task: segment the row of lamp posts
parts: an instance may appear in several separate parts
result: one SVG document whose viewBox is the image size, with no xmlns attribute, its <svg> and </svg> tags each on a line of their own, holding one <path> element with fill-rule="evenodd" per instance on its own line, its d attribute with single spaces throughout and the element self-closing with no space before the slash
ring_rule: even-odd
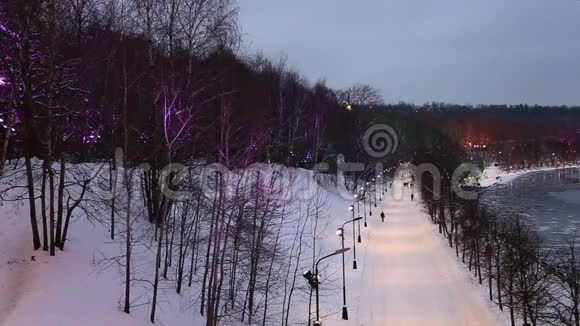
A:
<svg viewBox="0 0 580 326">
<path fill-rule="evenodd" d="M 362 239 L 360 229 L 360 222 L 363 218 L 360 214 L 360 201 L 362 201 L 364 215 L 364 226 L 367 227 L 366 214 L 366 192 L 370 189 L 371 183 L 367 182 L 366 187 L 361 187 L 362 194 L 355 194 L 355 202 L 349 208 L 352 213 L 352 218 L 344 223 L 341 227 L 337 229 L 337 234 L 341 239 L 341 249 L 335 251 L 335 252 L 321 258 L 316 262 L 314 275 L 311 271 L 306 272 L 304 275 L 312 289 L 316 291 L 316 320 L 313 326 L 320 326 L 319 289 L 320 279 L 318 269 L 319 263 L 325 259 L 337 255 L 342 255 L 343 296 L 342 319 L 348 321 L 348 312 L 346 294 L 346 282 L 345 259 L 345 253 L 351 249 L 345 247 L 345 228 L 347 224 L 353 223 L 353 270 L 358 269 L 356 258 L 356 242 L 361 243 Z M 374 206 L 377 207 L 377 185 L 373 177 L 374 187 Z M 371 197 L 369 200 L 369 216 L 372 216 L 371 206 L 373 201 Z M 355 222 L 358 222 L 358 238 L 356 241 L 356 231 Z M 384 196 L 385 185 L 381 183 L 382 193 Z M 355 203 L 359 217 L 355 217 Z M 382 196 L 378 199 L 382 202 Z"/>
</svg>

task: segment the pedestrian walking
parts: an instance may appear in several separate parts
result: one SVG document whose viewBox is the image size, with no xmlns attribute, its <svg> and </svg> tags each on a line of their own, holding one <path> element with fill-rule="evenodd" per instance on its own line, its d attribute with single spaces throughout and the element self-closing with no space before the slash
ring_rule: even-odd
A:
<svg viewBox="0 0 580 326">
<path fill-rule="evenodd" d="M 385 216 L 384 212 L 380 212 L 382 213 L 380 214 L 382 222 L 384 223 Z"/>
<path fill-rule="evenodd" d="M 411 199 L 413 202 L 414 198 L 414 194 L 411 194 Z"/>
</svg>

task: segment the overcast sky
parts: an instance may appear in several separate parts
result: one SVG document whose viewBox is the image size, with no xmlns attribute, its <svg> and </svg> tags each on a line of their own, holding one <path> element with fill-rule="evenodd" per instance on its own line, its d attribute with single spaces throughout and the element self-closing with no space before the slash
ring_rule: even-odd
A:
<svg viewBox="0 0 580 326">
<path fill-rule="evenodd" d="M 288 63 L 312 81 L 324 79 L 331 88 L 342 88 L 358 82 L 366 83 L 381 89 L 387 102 L 407 101 L 421 104 L 427 101 L 442 101 L 460 104 L 499 103 L 557 104 L 580 105 L 580 0 L 290 0 L 240 0 L 240 15 L 247 52 L 261 50 L 271 58 L 288 57 Z"/>
</svg>

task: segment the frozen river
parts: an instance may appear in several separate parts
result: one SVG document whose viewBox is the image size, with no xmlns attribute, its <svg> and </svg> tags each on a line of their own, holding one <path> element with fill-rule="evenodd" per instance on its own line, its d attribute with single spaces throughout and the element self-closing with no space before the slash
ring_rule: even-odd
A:
<svg viewBox="0 0 580 326">
<path fill-rule="evenodd" d="M 553 171 L 529 173 L 518 178 L 510 184 L 499 186 L 485 193 L 483 201 L 489 208 L 502 214 L 512 213 L 519 214 L 531 226 L 538 231 L 547 247 L 554 248 L 567 245 L 572 236 L 577 232 L 580 237 L 580 169 L 566 169 Z"/>
</svg>

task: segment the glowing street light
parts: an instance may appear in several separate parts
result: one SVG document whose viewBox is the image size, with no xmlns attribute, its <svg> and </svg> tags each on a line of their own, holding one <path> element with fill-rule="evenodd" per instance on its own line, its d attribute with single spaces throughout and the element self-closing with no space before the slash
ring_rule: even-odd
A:
<svg viewBox="0 0 580 326">
<path fill-rule="evenodd" d="M 343 284 L 343 300 L 342 319 L 344 320 L 348 320 L 348 315 L 346 295 L 346 290 L 345 267 L 345 256 L 343 251 L 342 256 L 342 262 Z M 344 251 L 345 247 L 344 228 L 349 223 L 353 223 L 353 229 L 354 227 L 354 222 L 358 221 L 363 218 L 362 217 L 358 217 L 343 223 L 342 227 L 337 230 L 337 234 L 341 237 L 341 247 Z"/>
<path fill-rule="evenodd" d="M 337 255 L 343 254 L 351 248 L 342 248 L 328 255 L 321 258 L 316 262 L 315 267 L 315 272 L 308 271 L 303 274 L 303 277 L 307 280 L 310 287 L 316 291 L 316 320 L 314 325 L 321 325 L 320 319 L 319 298 L 319 292 L 320 278 L 318 268 L 320 262 L 330 257 Z"/>
<path fill-rule="evenodd" d="M 356 254 L 356 242 L 355 240 L 356 236 L 356 232 L 354 222 L 353 225 L 353 260 L 353 269 L 355 270 L 357 269 Z M 352 213 L 352 221 L 359 221 L 363 218 L 362 217 L 358 218 L 355 218 L 355 216 L 354 205 L 350 205 L 349 209 Z M 361 242 L 360 229 L 360 221 L 359 224 L 359 233 L 358 240 L 359 244 Z M 344 225 L 342 229 L 344 233 Z"/>
</svg>

